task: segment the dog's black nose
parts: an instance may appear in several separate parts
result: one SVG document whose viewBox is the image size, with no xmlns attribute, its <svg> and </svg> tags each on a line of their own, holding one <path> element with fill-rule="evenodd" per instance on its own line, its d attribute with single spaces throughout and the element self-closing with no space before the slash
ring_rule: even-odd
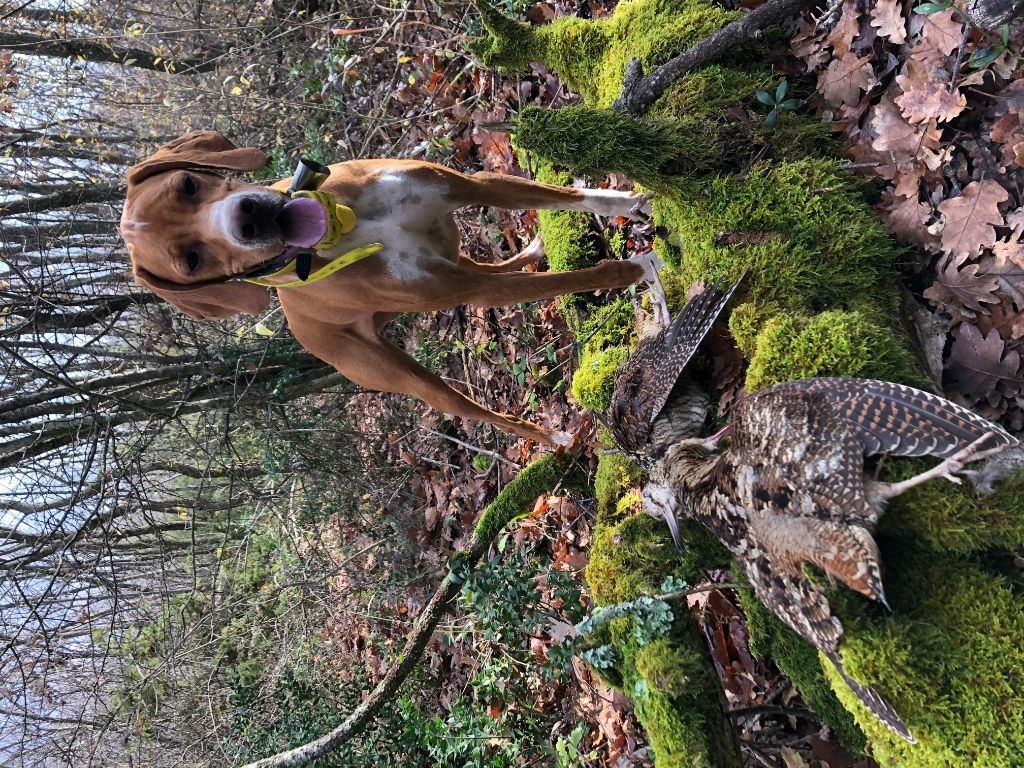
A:
<svg viewBox="0 0 1024 768">
<path fill-rule="evenodd" d="M 229 220 L 230 233 L 237 242 L 244 245 L 257 245 L 280 237 L 279 227 L 276 222 L 282 203 L 275 198 L 247 195 L 238 198 Z"/>
</svg>

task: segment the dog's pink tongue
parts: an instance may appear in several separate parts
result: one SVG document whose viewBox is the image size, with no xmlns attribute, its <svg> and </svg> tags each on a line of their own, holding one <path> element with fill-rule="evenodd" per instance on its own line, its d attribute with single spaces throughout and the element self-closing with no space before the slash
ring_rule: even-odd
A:
<svg viewBox="0 0 1024 768">
<path fill-rule="evenodd" d="M 310 198 L 295 198 L 287 202 L 278 216 L 278 223 L 281 229 L 285 244 L 305 247 L 311 247 L 320 241 L 327 233 L 328 224 L 326 212 L 319 202 Z"/>
</svg>

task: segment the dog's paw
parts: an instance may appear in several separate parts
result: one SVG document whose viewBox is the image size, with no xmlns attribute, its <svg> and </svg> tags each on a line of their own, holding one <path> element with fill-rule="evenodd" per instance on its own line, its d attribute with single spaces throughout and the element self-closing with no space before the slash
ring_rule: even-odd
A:
<svg viewBox="0 0 1024 768">
<path fill-rule="evenodd" d="M 651 201 L 653 197 L 653 192 L 646 192 L 642 193 L 633 193 L 633 203 L 627 216 L 632 220 L 643 221 L 648 221 L 652 214 L 652 210 Z"/>
<path fill-rule="evenodd" d="M 528 245 L 523 249 L 519 255 L 525 262 L 534 263 L 538 262 L 544 258 L 545 254 L 545 250 L 542 237 L 539 232 Z"/>
<path fill-rule="evenodd" d="M 555 447 L 562 448 L 568 448 L 572 446 L 575 440 L 575 435 L 564 431 L 552 431 L 549 436 L 551 442 Z"/>
<path fill-rule="evenodd" d="M 583 206 L 585 210 L 595 215 L 607 217 L 615 217 L 620 216 L 634 220 L 646 220 L 650 209 L 648 202 L 651 197 L 650 193 L 640 193 L 607 189 L 583 189 Z"/>
<path fill-rule="evenodd" d="M 655 284 L 660 284 L 658 274 L 659 271 L 664 268 L 664 264 L 654 251 L 649 250 L 629 257 L 628 261 L 638 265 L 643 269 L 643 273 L 640 279 L 646 283 Z"/>
</svg>

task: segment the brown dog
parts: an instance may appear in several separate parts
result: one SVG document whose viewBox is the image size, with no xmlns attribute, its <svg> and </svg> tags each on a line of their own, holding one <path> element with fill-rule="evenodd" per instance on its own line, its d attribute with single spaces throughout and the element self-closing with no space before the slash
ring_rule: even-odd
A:
<svg viewBox="0 0 1024 768">
<path fill-rule="evenodd" d="M 606 216 L 629 215 L 638 200 L 633 193 L 555 187 L 516 177 L 485 173 L 466 175 L 431 163 L 409 160 L 367 160 L 335 164 L 322 189 L 353 210 L 356 224 L 335 246 L 316 252 L 313 269 L 339 255 L 378 241 L 384 248 L 321 281 L 278 289 L 279 300 L 294 335 L 303 346 L 360 386 L 410 395 L 445 413 L 491 423 L 508 432 L 551 445 L 565 444 L 567 436 L 488 409 L 456 391 L 379 335 L 379 328 L 399 313 L 442 309 L 465 303 L 490 307 L 547 299 L 563 294 L 624 287 L 641 279 L 656 280 L 656 261 L 652 253 L 567 273 L 529 273 L 518 271 L 541 256 L 540 250 L 528 250 L 500 264 L 480 264 L 459 255 L 459 235 L 451 212 L 468 204 L 518 209 L 562 209 L 584 211 Z M 241 312 L 255 315 L 268 308 L 269 289 L 241 279 L 268 264 L 276 266 L 286 249 L 310 245 L 320 231 L 303 206 L 287 205 L 287 181 L 263 188 L 218 174 L 218 170 L 253 171 L 266 162 L 262 151 L 237 147 L 218 133 L 202 132 L 186 135 L 160 148 L 155 155 L 129 169 L 127 195 L 120 230 L 130 250 L 136 280 L 194 319 L 215 319 Z M 273 283 L 294 282 L 295 272 L 266 279 Z"/>
</svg>

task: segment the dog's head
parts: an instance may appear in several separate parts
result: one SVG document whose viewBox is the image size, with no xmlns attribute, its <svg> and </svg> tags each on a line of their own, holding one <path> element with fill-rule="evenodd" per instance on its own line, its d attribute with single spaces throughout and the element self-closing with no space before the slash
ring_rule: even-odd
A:
<svg viewBox="0 0 1024 768">
<path fill-rule="evenodd" d="M 193 132 L 162 146 L 153 156 L 130 168 L 127 173 L 128 191 L 119 229 L 127 244 L 136 280 L 195 319 L 223 318 L 238 312 L 257 314 L 267 307 L 270 296 L 265 288 L 236 279 L 281 255 L 290 246 L 308 247 L 318 240 L 320 211 L 310 211 L 273 189 L 245 183 L 223 175 L 220 170 L 253 171 L 266 163 L 265 153 L 253 148 L 237 148 L 226 138 L 214 132 Z"/>
</svg>

